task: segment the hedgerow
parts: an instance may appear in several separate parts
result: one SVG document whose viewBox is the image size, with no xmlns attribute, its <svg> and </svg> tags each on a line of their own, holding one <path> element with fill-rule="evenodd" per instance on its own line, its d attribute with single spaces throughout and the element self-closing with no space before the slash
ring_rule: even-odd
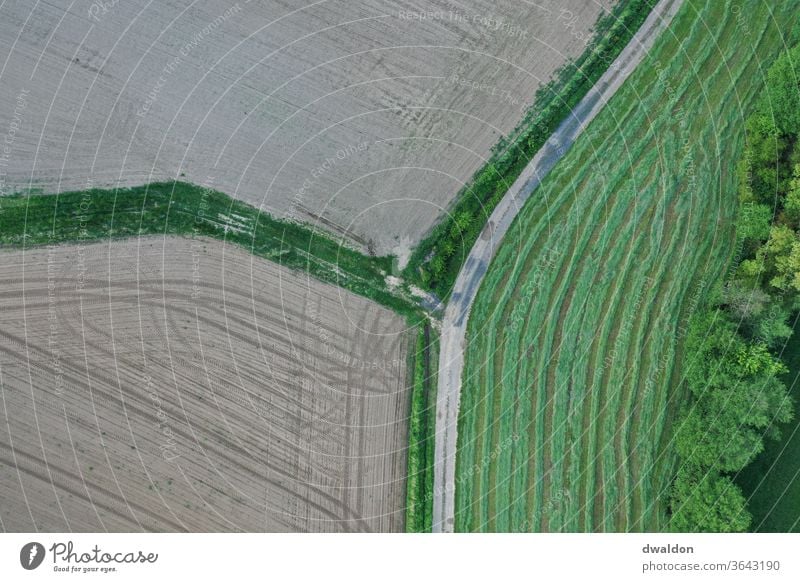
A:
<svg viewBox="0 0 800 582">
<path fill-rule="evenodd" d="M 561 68 L 555 78 L 537 91 L 531 107 L 522 121 L 512 133 L 498 143 L 488 161 L 458 194 L 447 215 L 414 250 L 404 271 L 404 278 L 443 297 L 450 291 L 457 275 L 490 215 L 503 196 L 532 158 L 608 68 L 631 39 L 650 12 L 657 0 L 630 0 L 617 3 L 613 11 L 598 19 L 593 40 L 580 57 Z"/>
</svg>

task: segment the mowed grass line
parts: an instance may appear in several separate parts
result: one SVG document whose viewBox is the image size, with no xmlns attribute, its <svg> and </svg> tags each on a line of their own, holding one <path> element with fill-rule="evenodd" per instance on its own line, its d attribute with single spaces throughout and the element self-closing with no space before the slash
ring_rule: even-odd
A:
<svg viewBox="0 0 800 582">
<path fill-rule="evenodd" d="M 627 460 L 623 457 L 622 459 L 623 463 L 622 465 L 618 465 L 614 470 L 618 473 L 624 470 L 624 461 Z M 633 355 L 629 350 L 628 355 L 628 361 L 630 362 L 633 356 Z M 621 429 L 625 429 L 625 425 L 617 423 Z M 617 385 L 621 385 L 620 381 L 615 381 L 614 384 Z M 620 410 L 620 416 L 624 412 L 621 408 Z M 607 403 L 606 406 L 607 406 L 614 403 Z M 627 369 L 630 370 L 630 366 L 627 366 Z M 621 486 L 618 486 L 617 489 L 621 489 Z M 641 256 L 638 252 L 636 256 Z M 627 321 L 627 316 L 625 316 L 625 317 Z M 619 431 L 616 433 L 619 434 Z"/>
<path fill-rule="evenodd" d="M 612 528 L 616 530 L 627 530 L 642 512 L 642 495 L 636 451 L 638 442 L 633 439 L 633 425 L 638 402 L 635 397 L 643 376 L 640 371 L 649 367 L 648 347 L 653 348 L 653 329 L 659 329 L 661 325 L 649 323 L 652 315 L 669 312 L 663 303 L 673 296 L 669 266 L 664 259 L 672 254 L 684 231 L 683 225 L 667 219 L 663 199 L 648 209 L 647 219 L 651 221 L 658 216 L 668 230 L 667 236 L 641 236 L 639 247 L 633 247 L 627 257 L 636 257 L 638 261 L 629 261 L 617 296 L 619 315 L 611 320 L 610 328 L 615 332 L 614 352 L 624 364 L 614 363 L 608 367 L 611 375 L 603 385 L 611 388 L 611 398 L 603 399 L 603 414 L 616 412 L 616 418 L 604 423 L 603 442 L 610 443 L 613 438 L 613 455 L 608 443 L 603 462 L 612 463 L 607 470 L 608 477 L 602 484 L 616 480 L 608 489 L 615 492 L 616 503 L 604 513 L 616 515 L 617 519 Z M 646 275 L 634 267 L 640 263 L 652 267 Z M 671 241 L 672 249 L 658 248 L 662 240 Z M 617 343 L 626 336 L 629 340 L 624 344 Z"/>
<path fill-rule="evenodd" d="M 563 280 L 566 278 L 562 275 L 556 277 L 558 278 L 556 279 Z M 555 288 L 550 284 L 553 282 L 548 282 L 548 286 L 550 286 L 550 288 Z M 518 309 L 519 308 L 519 304 L 515 307 Z M 516 448 L 512 449 L 515 451 L 518 449 Z M 595 217 L 595 222 L 597 222 L 596 218 Z M 540 353 L 542 352 L 540 349 Z M 602 211 L 602 209 L 599 210 Z M 490 337 L 492 336 L 487 336 Z"/>
<path fill-rule="evenodd" d="M 456 527 L 460 531 L 574 530 L 654 530 L 663 525 L 664 491 L 672 472 L 667 413 L 679 396 L 675 360 L 680 358 L 679 329 L 696 294 L 723 271 L 728 257 L 735 192 L 733 173 L 719 160 L 732 159 L 741 147 L 744 117 L 755 93 L 763 83 L 762 62 L 771 60 L 783 46 L 777 23 L 789 22 L 797 1 L 770 8 L 754 0 L 739 3 L 739 13 L 725 2 L 688 2 L 631 78 L 527 203 L 492 263 L 474 305 L 469 325 L 457 458 Z M 737 13 L 747 14 L 748 33 L 741 31 Z"/>
<path fill-rule="evenodd" d="M 592 236 L 588 240 L 588 244 L 584 243 L 582 248 L 576 249 L 570 246 L 569 253 L 571 257 L 578 253 L 586 253 L 586 247 L 596 243 L 601 233 L 602 229 L 597 227 L 592 231 L 583 225 L 579 225 L 579 231 L 584 232 L 592 232 Z M 569 394 L 569 390 L 575 387 L 575 383 L 570 379 L 568 389 L 568 398 L 566 399 L 565 406 L 571 406 L 568 402 L 572 400 Z M 592 215 L 588 215 L 587 221 L 596 225 L 600 224 L 604 221 L 598 219 L 598 217 L 591 218 Z M 605 215 L 605 220 L 608 219 L 608 208 L 604 205 L 595 211 Z M 582 326 L 579 324 L 573 324 L 570 329 L 575 330 L 570 334 L 580 333 Z M 557 277 L 558 280 L 566 280 L 573 276 L 562 272 Z M 561 350 L 565 349 L 565 340 L 558 338 L 554 341 L 559 345 Z M 611 242 L 607 241 L 602 244 L 603 248 L 615 248 L 613 239 Z M 568 301 L 561 301 L 562 306 L 569 305 L 569 296 L 575 288 L 571 286 L 568 291 Z M 574 412 L 571 416 L 573 427 L 580 425 L 574 420 L 580 416 Z M 558 513 L 559 509 L 562 504 L 551 504 L 551 509 L 554 513 Z M 552 456 L 557 459 L 561 456 L 559 450 L 554 449 Z M 568 358 L 558 359 L 558 364 L 561 365 L 569 361 Z M 580 443 L 580 439 L 576 439 L 573 443 L 573 448 L 578 448 Z M 588 272 L 597 273 L 600 271 L 590 269 L 582 271 L 582 275 Z M 559 426 L 565 422 L 569 422 L 570 418 L 566 420 L 561 420 L 558 422 Z M 584 216 L 583 212 L 575 214 L 573 211 L 572 216 Z M 564 494 L 554 496 L 558 499 L 565 498 Z M 570 434 L 574 434 L 577 430 L 571 427 Z M 575 400 L 582 403 L 582 397 Z M 629 207 L 626 212 L 630 212 L 633 207 Z M 568 264 L 573 261 L 568 261 L 561 264 Z M 544 367 L 547 363 L 543 363 L 540 367 Z M 545 304 L 546 308 L 549 308 L 549 304 Z M 583 294 L 588 299 L 589 295 Z M 553 303 L 552 297 L 549 303 Z"/>
</svg>

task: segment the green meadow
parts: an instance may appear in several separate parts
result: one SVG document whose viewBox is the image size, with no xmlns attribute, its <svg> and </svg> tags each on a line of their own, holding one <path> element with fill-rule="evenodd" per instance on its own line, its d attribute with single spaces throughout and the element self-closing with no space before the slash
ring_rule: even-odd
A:
<svg viewBox="0 0 800 582">
<path fill-rule="evenodd" d="M 793 28 L 800 2 L 689 0 L 622 88 L 526 203 L 490 266 L 470 316 L 460 415 L 456 484 L 456 528 L 460 531 L 656 531 L 666 529 L 670 486 L 677 470 L 672 423 L 688 393 L 682 382 L 685 338 L 689 321 L 734 258 L 734 221 L 737 203 L 736 162 L 744 144 L 745 120 L 764 84 L 767 67 L 789 43 L 783 36 Z"/>
</svg>

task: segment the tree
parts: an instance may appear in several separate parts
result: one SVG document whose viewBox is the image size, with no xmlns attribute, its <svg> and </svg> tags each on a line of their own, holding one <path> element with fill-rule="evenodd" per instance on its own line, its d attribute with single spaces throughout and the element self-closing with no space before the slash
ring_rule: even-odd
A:
<svg viewBox="0 0 800 582">
<path fill-rule="evenodd" d="M 692 318 L 687 335 L 686 348 L 688 356 L 686 368 L 686 379 L 690 391 L 699 398 L 710 388 L 727 386 L 736 380 L 738 368 L 730 356 L 731 352 L 737 352 L 745 343 L 725 312 L 720 309 L 710 309 L 698 313 Z"/>
<path fill-rule="evenodd" d="M 762 342 L 748 342 L 738 333 L 735 326 L 723 311 L 717 309 L 701 314 L 694 320 L 687 338 L 688 361 L 687 382 L 694 399 L 677 424 L 676 449 L 682 460 L 694 466 L 726 472 L 738 471 L 751 461 L 763 448 L 763 436 L 775 436 L 777 424 L 791 420 L 792 406 L 784 385 L 778 377 L 786 371 L 785 366 L 769 352 L 767 345 Z"/>
<path fill-rule="evenodd" d="M 774 288 L 782 290 L 800 290 L 800 240 L 795 232 L 786 225 L 775 225 L 770 230 L 770 235 L 766 244 L 759 249 L 756 259 L 763 262 L 769 285 Z"/>
<path fill-rule="evenodd" d="M 740 205 L 739 212 L 737 219 L 736 230 L 737 237 L 746 242 L 753 242 L 758 243 L 767 240 L 769 236 L 773 215 L 772 209 L 766 204 L 750 203 L 745 203 Z"/>
<path fill-rule="evenodd" d="M 783 135 L 797 135 L 800 131 L 800 44 L 780 56 L 769 69 L 767 75 L 767 90 L 766 95 L 761 104 L 761 111 L 771 113 L 775 120 L 776 126 Z"/>
<path fill-rule="evenodd" d="M 758 286 L 746 282 L 740 279 L 734 279 L 725 284 L 722 293 L 722 301 L 729 309 L 735 320 L 739 320 L 746 325 L 754 327 L 770 303 L 770 296 Z"/>
<path fill-rule="evenodd" d="M 435 255 L 430 264 L 432 273 L 434 277 L 440 276 L 444 269 L 445 264 L 443 257 L 439 254 Z"/>
<path fill-rule="evenodd" d="M 681 466 L 672 490 L 670 530 L 677 532 L 745 532 L 750 525 L 751 517 L 746 508 L 746 501 L 741 491 L 730 479 L 714 471 L 700 471 L 694 468 Z"/>
<path fill-rule="evenodd" d="M 472 222 L 472 217 L 469 212 L 461 211 L 455 218 L 455 222 L 460 230 L 463 231 L 467 230 Z"/>
<path fill-rule="evenodd" d="M 764 272 L 764 267 L 763 258 L 755 258 L 753 259 L 747 259 L 742 261 L 737 269 L 736 276 L 741 282 L 748 286 L 757 286 Z"/>
<path fill-rule="evenodd" d="M 785 189 L 786 180 L 791 178 L 791 167 L 785 162 L 790 151 L 789 142 L 779 131 L 772 116 L 757 112 L 746 121 L 746 131 L 747 145 L 742 159 L 736 167 L 740 186 L 739 196 L 741 204 L 756 202 L 774 205 L 777 194 Z"/>
<path fill-rule="evenodd" d="M 786 197 L 784 206 L 786 219 L 794 229 L 800 227 L 800 164 L 796 164 L 794 167 L 793 177 L 789 184 L 789 188 Z"/>
<path fill-rule="evenodd" d="M 744 430 L 732 413 L 723 411 L 723 415 L 717 415 L 696 405 L 680 423 L 675 439 L 677 451 L 682 461 L 692 466 L 728 472 L 738 471 L 748 464 L 763 448 L 763 440 L 758 433 L 752 430 Z"/>
<path fill-rule="evenodd" d="M 455 246 L 452 240 L 448 239 L 442 242 L 441 249 L 441 253 L 444 257 L 448 257 L 452 256 L 455 251 Z"/>
<path fill-rule="evenodd" d="M 782 345 L 792 335 L 793 331 L 791 327 L 787 324 L 789 314 L 787 310 L 776 304 L 774 304 L 759 317 L 756 317 L 753 333 L 754 337 L 771 347 L 776 347 Z"/>
</svg>

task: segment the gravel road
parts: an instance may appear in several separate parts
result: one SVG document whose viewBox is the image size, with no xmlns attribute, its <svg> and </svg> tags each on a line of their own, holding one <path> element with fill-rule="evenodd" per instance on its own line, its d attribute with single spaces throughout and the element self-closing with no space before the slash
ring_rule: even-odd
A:
<svg viewBox="0 0 800 582">
<path fill-rule="evenodd" d="M 666 27 L 683 4 L 683 0 L 661 0 L 629 43 L 611 66 L 573 111 L 571 116 L 562 123 L 517 179 L 492 214 L 480 237 L 473 247 L 456 280 L 452 295 L 445 311 L 442 327 L 438 379 L 434 481 L 434 507 L 433 532 L 454 532 L 455 477 L 458 410 L 459 406 L 467 321 L 469 313 L 489 264 L 510 226 L 527 199 L 605 105 L 646 55 L 660 32 Z"/>
</svg>

